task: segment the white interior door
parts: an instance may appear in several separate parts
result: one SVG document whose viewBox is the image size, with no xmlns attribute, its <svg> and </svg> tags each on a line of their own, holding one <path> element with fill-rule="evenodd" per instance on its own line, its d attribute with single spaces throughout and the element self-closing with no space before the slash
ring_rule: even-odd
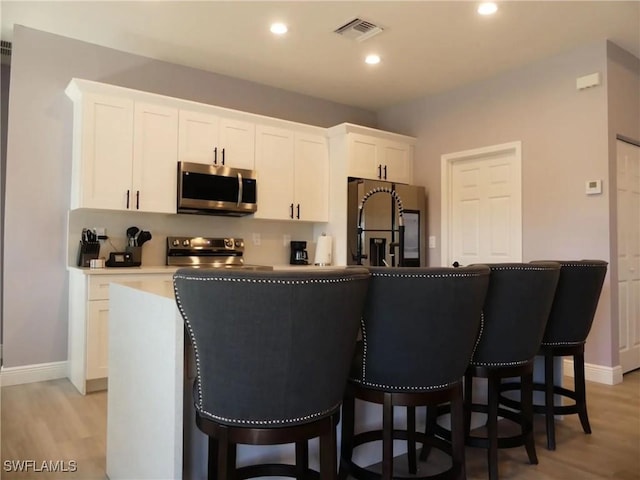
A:
<svg viewBox="0 0 640 480">
<path fill-rule="evenodd" d="M 443 189 L 442 208 L 442 264 L 447 267 L 457 261 L 461 266 L 476 263 L 520 262 L 522 258 L 521 168 L 521 142 L 512 143 L 443 155 L 442 160 L 442 185 Z"/>
<path fill-rule="evenodd" d="M 618 288 L 620 362 L 623 373 L 640 368 L 640 147 L 618 140 L 617 145 L 617 222 L 618 244 Z"/>
</svg>

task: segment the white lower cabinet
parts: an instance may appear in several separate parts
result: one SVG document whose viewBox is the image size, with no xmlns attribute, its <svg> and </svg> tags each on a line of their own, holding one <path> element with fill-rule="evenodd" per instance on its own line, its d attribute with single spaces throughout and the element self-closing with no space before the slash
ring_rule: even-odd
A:
<svg viewBox="0 0 640 480">
<path fill-rule="evenodd" d="M 109 335 L 109 285 L 113 282 L 123 282 L 147 280 L 163 280 L 170 281 L 173 273 L 102 273 L 96 274 L 78 269 L 70 269 L 69 286 L 69 319 L 68 360 L 69 364 L 68 377 L 79 392 L 83 394 L 107 388 L 109 353 L 108 341 Z"/>
<path fill-rule="evenodd" d="M 109 300 L 95 300 L 87 302 L 86 360 L 86 379 L 90 380 L 108 377 L 108 326 L 109 304 Z"/>
</svg>

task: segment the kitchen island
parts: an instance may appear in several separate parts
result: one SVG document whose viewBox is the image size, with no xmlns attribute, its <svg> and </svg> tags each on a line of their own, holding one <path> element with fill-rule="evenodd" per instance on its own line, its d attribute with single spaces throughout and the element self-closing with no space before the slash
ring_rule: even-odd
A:
<svg viewBox="0 0 640 480">
<path fill-rule="evenodd" d="M 145 280 L 111 284 L 109 306 L 109 386 L 108 397 L 106 471 L 110 480 L 127 479 L 195 479 L 206 478 L 206 436 L 195 427 L 193 404 L 191 398 L 191 385 L 194 373 L 190 366 L 189 344 L 185 342 L 183 322 L 175 303 L 172 281 Z M 237 465 L 266 462 L 294 463 L 294 445 L 275 446 L 238 446 Z M 357 402 L 356 431 L 381 427 L 381 406 Z M 375 443 L 357 448 L 354 460 L 362 466 L 380 462 L 381 449 Z M 309 443 L 310 467 L 318 469 L 318 443 L 315 439 Z M 396 426 L 404 425 L 404 409 L 396 409 Z M 396 443 L 395 455 L 405 453 L 405 443 Z M 423 429 L 424 417 L 418 417 L 418 428 Z"/>
</svg>

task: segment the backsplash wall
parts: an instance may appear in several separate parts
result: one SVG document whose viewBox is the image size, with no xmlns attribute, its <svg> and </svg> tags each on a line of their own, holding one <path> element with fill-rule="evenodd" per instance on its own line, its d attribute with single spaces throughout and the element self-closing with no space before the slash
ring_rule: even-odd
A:
<svg viewBox="0 0 640 480">
<path fill-rule="evenodd" d="M 124 251 L 127 244 L 126 230 L 132 225 L 151 232 L 153 238 L 142 246 L 142 266 L 155 266 L 164 265 L 166 261 L 166 236 L 177 236 L 242 237 L 245 242 L 245 264 L 280 265 L 289 263 L 289 244 L 284 244 L 284 236 L 288 235 L 293 240 L 307 241 L 310 261 L 314 258 L 315 246 L 314 223 L 258 220 L 250 216 L 244 217 L 232 217 L 182 214 L 178 215 L 151 213 L 90 210 L 81 209 L 68 211 L 68 243 L 67 266 L 77 266 L 78 243 L 83 228 L 105 227 L 108 239 L 101 242 L 100 256 L 107 258 L 111 251 Z M 260 245 L 255 245 L 253 241 L 254 234 L 260 235 Z"/>
</svg>

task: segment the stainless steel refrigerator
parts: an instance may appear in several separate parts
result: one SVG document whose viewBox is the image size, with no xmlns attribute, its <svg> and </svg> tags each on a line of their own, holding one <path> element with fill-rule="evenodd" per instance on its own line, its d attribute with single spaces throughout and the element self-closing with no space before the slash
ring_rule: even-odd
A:
<svg viewBox="0 0 640 480">
<path fill-rule="evenodd" d="M 415 267 L 427 265 L 426 250 L 426 199 L 424 187 L 361 179 L 350 179 L 348 185 L 348 213 L 347 217 L 348 265 L 358 264 L 358 237 L 360 237 L 360 264 L 367 266 L 411 266 Z M 400 265 L 400 236 L 398 206 L 398 199 L 403 206 L 404 240 L 402 245 L 403 257 L 402 265 Z M 362 215 L 358 212 L 362 204 Z"/>
</svg>

